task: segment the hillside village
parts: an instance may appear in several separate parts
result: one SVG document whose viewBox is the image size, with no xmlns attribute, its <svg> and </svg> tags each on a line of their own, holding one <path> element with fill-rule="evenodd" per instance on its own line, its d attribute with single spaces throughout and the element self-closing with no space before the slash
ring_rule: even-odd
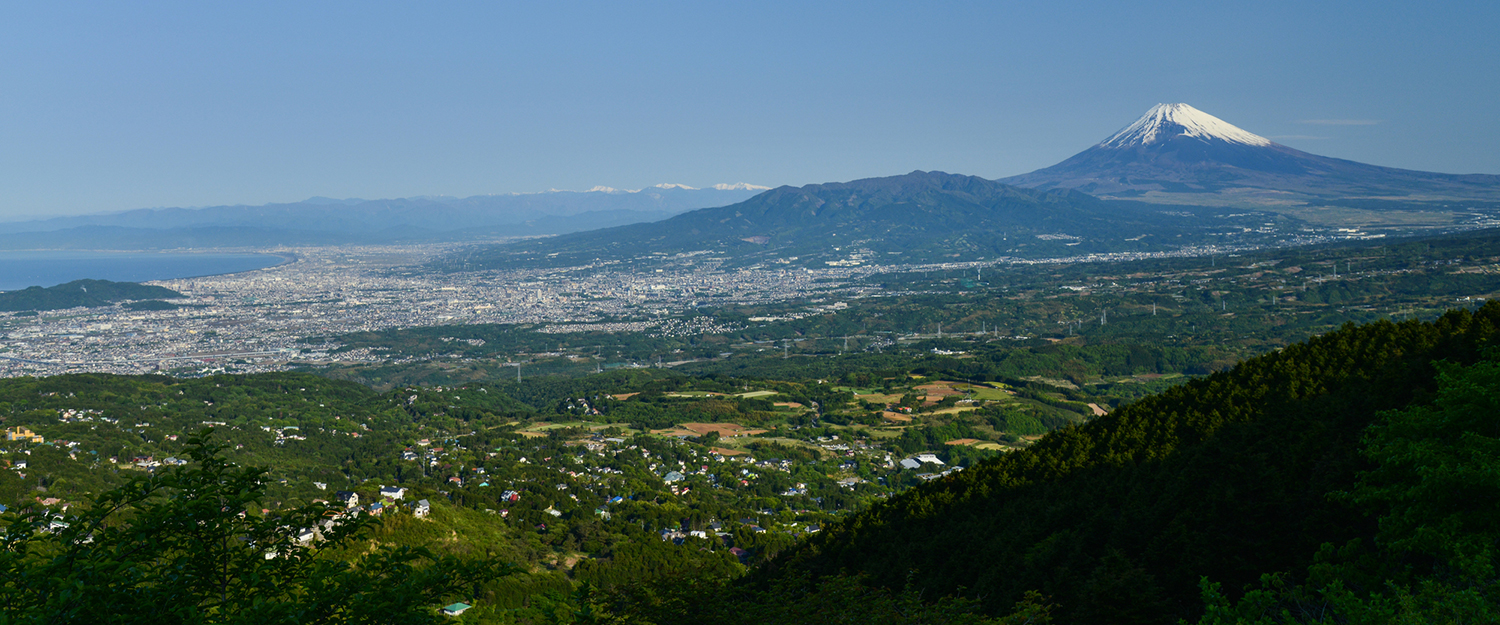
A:
<svg viewBox="0 0 1500 625">
<path fill-rule="evenodd" d="M 430 521 L 433 508 L 473 510 L 517 532 L 535 535 L 555 556 L 537 555 L 543 561 L 567 562 L 573 553 L 599 558 L 601 546 L 578 540 L 580 532 L 603 531 L 636 536 L 648 534 L 665 548 L 722 551 L 747 565 L 853 511 L 915 485 L 960 471 L 977 460 L 1024 446 L 1029 439 L 1007 433 L 982 411 L 1057 409 L 1019 399 L 1005 386 L 913 378 L 886 382 L 889 388 L 824 387 L 809 397 L 801 383 L 776 382 L 766 387 L 728 388 L 678 379 L 668 390 L 638 381 L 557 399 L 550 414 L 501 410 L 515 401 L 485 387 L 407 387 L 379 395 L 299 374 L 261 375 L 259 389 L 236 388 L 243 378 L 111 380 L 118 388 L 100 394 L 96 378 L 68 376 L 0 382 L 0 406 L 8 409 L 6 441 L 0 449 L 0 494 L 10 506 L 35 504 L 61 512 L 111 483 L 187 463 L 180 457 L 191 436 L 209 430 L 243 461 L 271 467 L 273 502 L 262 513 L 305 503 L 326 503 L 336 510 L 323 528 L 308 528 L 300 539 L 315 541 L 322 531 L 350 515 L 403 516 Z M 660 428 L 652 415 L 684 413 L 720 415 L 718 422 L 669 418 Z"/>
</svg>

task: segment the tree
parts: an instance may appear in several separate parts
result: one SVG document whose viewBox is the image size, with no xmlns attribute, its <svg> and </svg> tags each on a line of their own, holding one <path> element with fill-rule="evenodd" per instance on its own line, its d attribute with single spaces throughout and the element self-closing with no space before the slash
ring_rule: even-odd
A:
<svg viewBox="0 0 1500 625">
<path fill-rule="evenodd" d="M 0 536 L 0 623 L 422 623 L 437 620 L 435 608 L 451 597 L 469 598 L 475 585 L 510 570 L 491 559 L 464 561 L 416 547 L 378 547 L 349 562 L 322 553 L 361 538 L 376 521 L 373 517 L 346 517 L 324 528 L 333 511 L 322 503 L 262 515 L 261 505 L 267 486 L 266 469 L 234 466 L 221 456 L 226 445 L 211 442 L 211 429 L 191 438 L 185 454 L 191 462 L 131 481 L 98 497 L 86 511 L 58 518 L 34 509 L 10 517 Z M 321 529 L 322 542 L 303 544 L 298 536 L 313 528 Z"/>
</svg>

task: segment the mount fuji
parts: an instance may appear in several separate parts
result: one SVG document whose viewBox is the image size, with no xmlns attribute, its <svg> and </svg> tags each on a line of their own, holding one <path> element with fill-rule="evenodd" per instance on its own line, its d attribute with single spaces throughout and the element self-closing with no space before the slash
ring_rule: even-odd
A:
<svg viewBox="0 0 1500 625">
<path fill-rule="evenodd" d="M 1281 145 L 1185 104 L 1158 104 L 1137 121 L 1098 144 L 1058 164 L 1018 176 L 1000 179 L 1001 183 L 1044 190 L 1073 189 L 1106 199 L 1131 199 L 1155 203 L 1236 206 L 1289 206 L 1356 201 L 1419 203 L 1459 201 L 1500 202 L 1500 175 L 1457 175 L 1390 168 L 1312 154 Z"/>
</svg>

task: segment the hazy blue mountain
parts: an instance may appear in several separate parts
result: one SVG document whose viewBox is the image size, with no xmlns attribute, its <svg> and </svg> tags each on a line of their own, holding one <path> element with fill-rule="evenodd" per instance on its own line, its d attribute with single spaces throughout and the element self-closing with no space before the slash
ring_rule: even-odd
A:
<svg viewBox="0 0 1500 625">
<path fill-rule="evenodd" d="M 1073 189 L 1097 196 L 1176 204 L 1266 206 L 1326 203 L 1327 199 L 1376 198 L 1422 203 L 1461 200 L 1500 201 L 1500 176 L 1479 174 L 1463 175 L 1425 172 L 1384 167 L 1316 155 L 1274 143 L 1185 104 L 1159 104 L 1134 123 L 1104 141 L 1056 165 L 999 181 L 1003 183 L 1038 189 Z"/>
<path fill-rule="evenodd" d="M 663 219 L 691 209 L 731 204 L 753 196 L 765 188 L 742 185 L 697 189 L 672 184 L 633 191 L 598 189 L 584 192 L 558 191 L 544 193 L 476 196 L 464 198 L 426 197 L 374 200 L 312 198 L 303 202 L 257 206 L 141 209 L 109 214 L 75 216 L 4 224 L 0 249 L 90 247 L 133 249 L 291 244 L 329 244 L 429 240 L 461 240 L 479 236 L 492 237 L 555 234 Z"/>
<path fill-rule="evenodd" d="M 728 253 L 747 260 L 795 257 L 801 263 L 880 259 L 886 261 L 994 258 L 1001 256 L 1069 255 L 1086 252 L 1158 249 L 1165 238 L 1180 244 L 1179 235 L 1196 235 L 1224 222 L 1182 211 L 1165 212 L 1161 206 L 1133 202 L 1107 201 L 1071 190 L 1040 191 L 1011 186 L 972 176 L 917 171 L 906 175 L 774 189 L 735 205 L 697 210 L 659 221 L 472 250 L 461 255 L 469 267 L 518 263 L 560 264 L 646 257 L 703 250 Z"/>
</svg>

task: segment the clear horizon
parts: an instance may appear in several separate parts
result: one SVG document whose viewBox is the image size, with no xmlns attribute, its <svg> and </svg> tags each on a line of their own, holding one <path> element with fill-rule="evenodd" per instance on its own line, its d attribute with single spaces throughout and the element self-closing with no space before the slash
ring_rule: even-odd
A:
<svg viewBox="0 0 1500 625">
<path fill-rule="evenodd" d="M 1184 102 L 1256 135 L 1311 153 L 1391 167 L 1437 172 L 1500 174 L 1500 124 L 1492 109 L 1500 94 L 1500 46 L 1491 35 L 1500 6 L 1475 1 L 1418 6 L 1389 2 L 1206 6 L 1189 2 L 1116 3 L 764 3 L 730 6 L 662 2 L 646 4 L 582 3 L 563 6 L 461 3 L 436 7 L 362 3 L 208 6 L 190 3 L 106 6 L 20 5 L 0 25 L 5 127 L 0 134 L 0 221 L 164 207 L 267 204 L 326 197 L 468 196 L 678 183 L 696 187 L 741 182 L 774 187 L 938 170 L 995 179 L 1050 166 L 1107 138 L 1160 102 Z"/>
</svg>

